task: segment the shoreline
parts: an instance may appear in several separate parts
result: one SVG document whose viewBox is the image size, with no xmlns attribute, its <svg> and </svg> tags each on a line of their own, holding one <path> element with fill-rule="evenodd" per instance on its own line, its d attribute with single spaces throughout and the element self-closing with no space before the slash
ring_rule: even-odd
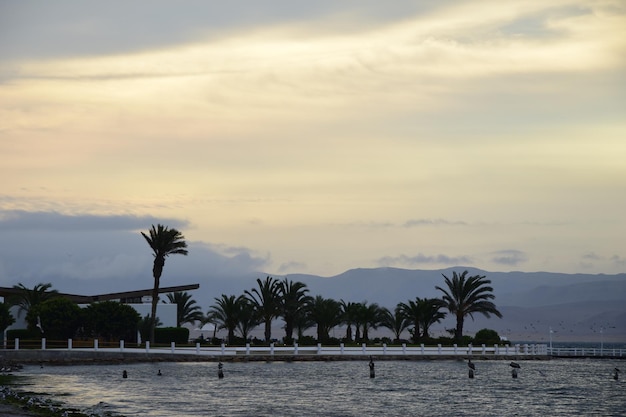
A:
<svg viewBox="0 0 626 417">
<path fill-rule="evenodd" d="M 330 354 L 291 354 L 205 355 L 157 352 L 124 352 L 48 350 L 6 350 L 0 352 L 0 363 L 4 368 L 6 364 L 12 364 L 79 365 L 157 362 L 293 362 L 316 361 L 320 362 L 343 361 L 368 361 L 370 357 L 378 361 L 409 361 L 464 360 L 471 358 L 475 360 L 512 360 L 516 361 L 535 360 L 551 360 L 551 356 L 526 354 L 514 355 L 477 354 L 467 355 L 437 355 L 373 354 L 369 355 L 353 354 L 334 355 Z"/>
</svg>

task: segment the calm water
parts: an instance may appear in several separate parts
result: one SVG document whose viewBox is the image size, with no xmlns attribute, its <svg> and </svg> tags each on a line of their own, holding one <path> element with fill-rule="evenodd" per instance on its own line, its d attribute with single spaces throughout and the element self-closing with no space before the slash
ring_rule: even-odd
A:
<svg viewBox="0 0 626 417">
<path fill-rule="evenodd" d="M 98 415 L 151 416 L 367 416 L 371 415 L 408 416 L 626 416 L 626 364 L 623 360 L 574 360 L 522 361 L 518 379 L 512 379 L 508 361 L 476 361 L 476 378 L 469 380 L 467 364 L 461 361 L 377 361 L 375 378 L 370 380 L 367 362 L 292 362 L 224 363 L 225 379 L 217 379 L 217 363 L 163 363 L 48 367 L 28 366 L 20 373 L 31 377 L 29 391 L 50 393 L 70 405 Z M 618 382 L 611 379 L 614 366 L 623 369 Z M 122 370 L 128 370 L 128 379 L 122 379 Z M 160 368 L 163 376 L 156 375 Z"/>
</svg>

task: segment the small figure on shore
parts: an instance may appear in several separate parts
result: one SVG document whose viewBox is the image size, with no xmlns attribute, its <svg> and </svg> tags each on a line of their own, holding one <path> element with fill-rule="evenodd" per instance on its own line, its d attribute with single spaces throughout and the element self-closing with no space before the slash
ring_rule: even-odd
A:
<svg viewBox="0 0 626 417">
<path fill-rule="evenodd" d="M 220 361 L 218 364 L 218 378 L 221 379 L 224 377 L 223 369 L 223 365 Z"/>
<path fill-rule="evenodd" d="M 470 360 L 472 359 L 468 359 L 468 361 L 469 375 L 468 375 L 470 379 L 472 379 L 474 378 L 475 364 Z"/>
<path fill-rule="evenodd" d="M 375 365 L 371 356 L 370 355 L 369 368 L 370 374 L 370 378 L 374 378 L 375 376 Z"/>
<path fill-rule="evenodd" d="M 123 370 L 122 378 L 126 379 L 128 376 L 127 371 L 125 370 Z"/>
<path fill-rule="evenodd" d="M 512 368 L 512 378 L 515 379 L 518 377 L 518 369 L 520 369 L 521 368 L 519 364 L 515 362 L 511 362 L 510 365 Z"/>
<path fill-rule="evenodd" d="M 618 368 L 614 368 L 614 372 L 613 379 L 617 381 L 619 378 L 619 373 L 621 372 Z"/>
<path fill-rule="evenodd" d="M 161 370 L 159 368 L 157 375 L 158 376 L 162 376 Z"/>
</svg>

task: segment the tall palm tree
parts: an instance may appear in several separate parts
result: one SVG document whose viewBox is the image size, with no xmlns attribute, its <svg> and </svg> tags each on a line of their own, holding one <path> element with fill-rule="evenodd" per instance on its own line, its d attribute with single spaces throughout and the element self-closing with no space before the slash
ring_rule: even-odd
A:
<svg viewBox="0 0 626 417">
<path fill-rule="evenodd" d="M 233 295 L 228 296 L 224 294 L 222 294 L 221 298 L 215 298 L 215 304 L 210 307 L 207 316 L 210 320 L 216 324 L 219 329 L 227 329 L 228 333 L 228 344 L 234 344 L 235 340 L 235 331 L 239 323 L 240 312 L 242 304 L 247 302 L 247 299 L 243 296 L 237 297 Z"/>
<path fill-rule="evenodd" d="M 31 289 L 27 288 L 21 283 L 13 286 L 19 293 L 10 297 L 8 301 L 8 305 L 14 305 L 19 307 L 18 312 L 18 317 L 20 317 L 23 312 L 28 312 L 31 308 L 36 306 L 47 300 L 57 296 L 59 291 L 55 290 L 51 290 L 52 284 L 48 283 L 44 284 L 40 283 L 36 285 Z"/>
<path fill-rule="evenodd" d="M 309 313 L 311 320 L 317 324 L 317 338 L 318 342 L 323 343 L 329 340 L 329 334 L 331 329 L 341 323 L 341 308 L 340 303 L 332 299 L 326 299 L 318 295 L 311 301 Z"/>
<path fill-rule="evenodd" d="M 279 283 L 279 293 L 280 313 L 285 323 L 285 343 L 290 345 L 293 341 L 293 332 L 298 318 L 304 315 L 307 303 L 310 301 L 311 297 L 305 294 L 309 291 L 303 282 L 293 282 L 286 278 Z"/>
<path fill-rule="evenodd" d="M 394 334 L 394 341 L 399 341 L 401 338 L 401 334 L 409 327 L 410 323 L 400 309 L 398 305 L 393 312 L 385 308 L 383 308 L 381 320 L 381 326 L 390 329 Z"/>
<path fill-rule="evenodd" d="M 442 299 L 447 310 L 456 317 L 455 341 L 458 343 L 462 341 L 464 321 L 465 317 L 469 316 L 473 319 L 473 313 L 479 313 L 489 318 L 491 313 L 500 318 L 503 316 L 497 309 L 494 303 L 490 300 L 494 299 L 493 288 L 489 285 L 492 281 L 485 279 L 487 277 L 478 275 L 467 277 L 468 272 L 467 270 L 459 275 L 454 271 L 451 279 L 442 274 L 445 280 L 447 288 L 435 287 L 443 293 Z"/>
<path fill-rule="evenodd" d="M 281 313 L 280 304 L 280 289 L 279 282 L 275 279 L 268 276 L 264 281 L 257 279 L 258 288 L 254 288 L 250 291 L 246 290 L 245 293 L 260 317 L 261 317 L 265 327 L 264 331 L 265 341 L 269 343 L 271 339 L 271 326 L 273 319 L 277 318 Z"/>
<path fill-rule="evenodd" d="M 165 262 L 165 258 L 170 255 L 177 254 L 188 255 L 187 246 L 184 236 L 178 230 L 158 224 L 156 228 L 153 224 L 149 232 L 149 236 L 142 232 L 141 233 L 153 251 L 154 258 L 153 269 L 154 286 L 152 292 L 152 300 L 151 313 L 152 325 L 150 331 L 150 341 L 154 344 L 154 333 L 156 325 L 156 310 L 157 308 L 160 280 Z"/>
<path fill-rule="evenodd" d="M 200 306 L 196 304 L 196 301 L 192 299 L 192 295 L 186 292 L 179 292 L 169 293 L 168 292 L 167 297 L 170 303 L 177 305 L 177 327 L 179 327 L 183 324 L 188 323 L 192 324 L 196 321 L 201 321 L 204 319 Z"/>
</svg>

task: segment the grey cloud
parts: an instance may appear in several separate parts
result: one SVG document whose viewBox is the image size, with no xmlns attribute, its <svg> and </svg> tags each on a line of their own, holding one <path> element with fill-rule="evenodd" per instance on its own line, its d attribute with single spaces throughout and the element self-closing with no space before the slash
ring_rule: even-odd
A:
<svg viewBox="0 0 626 417">
<path fill-rule="evenodd" d="M 491 260 L 495 263 L 506 265 L 517 265 L 527 261 L 528 257 L 525 252 L 517 250 L 501 250 L 493 253 L 493 256 Z"/>
<path fill-rule="evenodd" d="M 291 272 L 295 272 L 306 269 L 306 264 L 301 262 L 291 261 L 292 262 L 287 262 L 280 265 L 278 269 L 278 272 L 282 274 Z"/>
<path fill-rule="evenodd" d="M 404 223 L 404 227 L 411 228 L 409 227 L 428 226 L 451 225 L 459 225 L 463 226 L 468 224 L 462 221 L 451 221 L 439 218 L 441 219 L 414 219 L 408 220 Z"/>
<path fill-rule="evenodd" d="M 0 212 L 0 230 L 42 230 L 67 232 L 68 231 L 97 231 L 128 230 L 149 229 L 151 225 L 160 223 L 172 228 L 183 229 L 189 225 L 187 221 L 176 219 L 160 219 L 150 216 L 118 215 L 91 215 L 87 214 L 77 215 L 66 215 L 55 211 L 39 212 L 32 212 L 21 210 L 5 210 Z"/>
<path fill-rule="evenodd" d="M 402 255 L 394 257 L 389 256 L 378 259 L 379 264 L 384 266 L 401 265 L 430 264 L 459 265 L 460 264 L 472 264 L 471 258 L 466 256 L 459 256 L 455 257 L 442 254 L 434 255 L 425 255 L 421 253 L 413 256 Z"/>
<path fill-rule="evenodd" d="M 607 256 L 603 256 L 594 252 L 589 252 L 583 255 L 582 254 L 582 259 L 581 263 L 587 267 L 593 266 L 593 262 L 596 261 L 600 262 L 605 261 L 609 261 L 619 266 L 626 266 L 626 258 L 618 255 Z"/>
<path fill-rule="evenodd" d="M 618 255 L 613 255 L 610 259 L 610 260 L 618 265 L 622 266 L 626 266 L 626 258 L 622 257 Z"/>
</svg>

